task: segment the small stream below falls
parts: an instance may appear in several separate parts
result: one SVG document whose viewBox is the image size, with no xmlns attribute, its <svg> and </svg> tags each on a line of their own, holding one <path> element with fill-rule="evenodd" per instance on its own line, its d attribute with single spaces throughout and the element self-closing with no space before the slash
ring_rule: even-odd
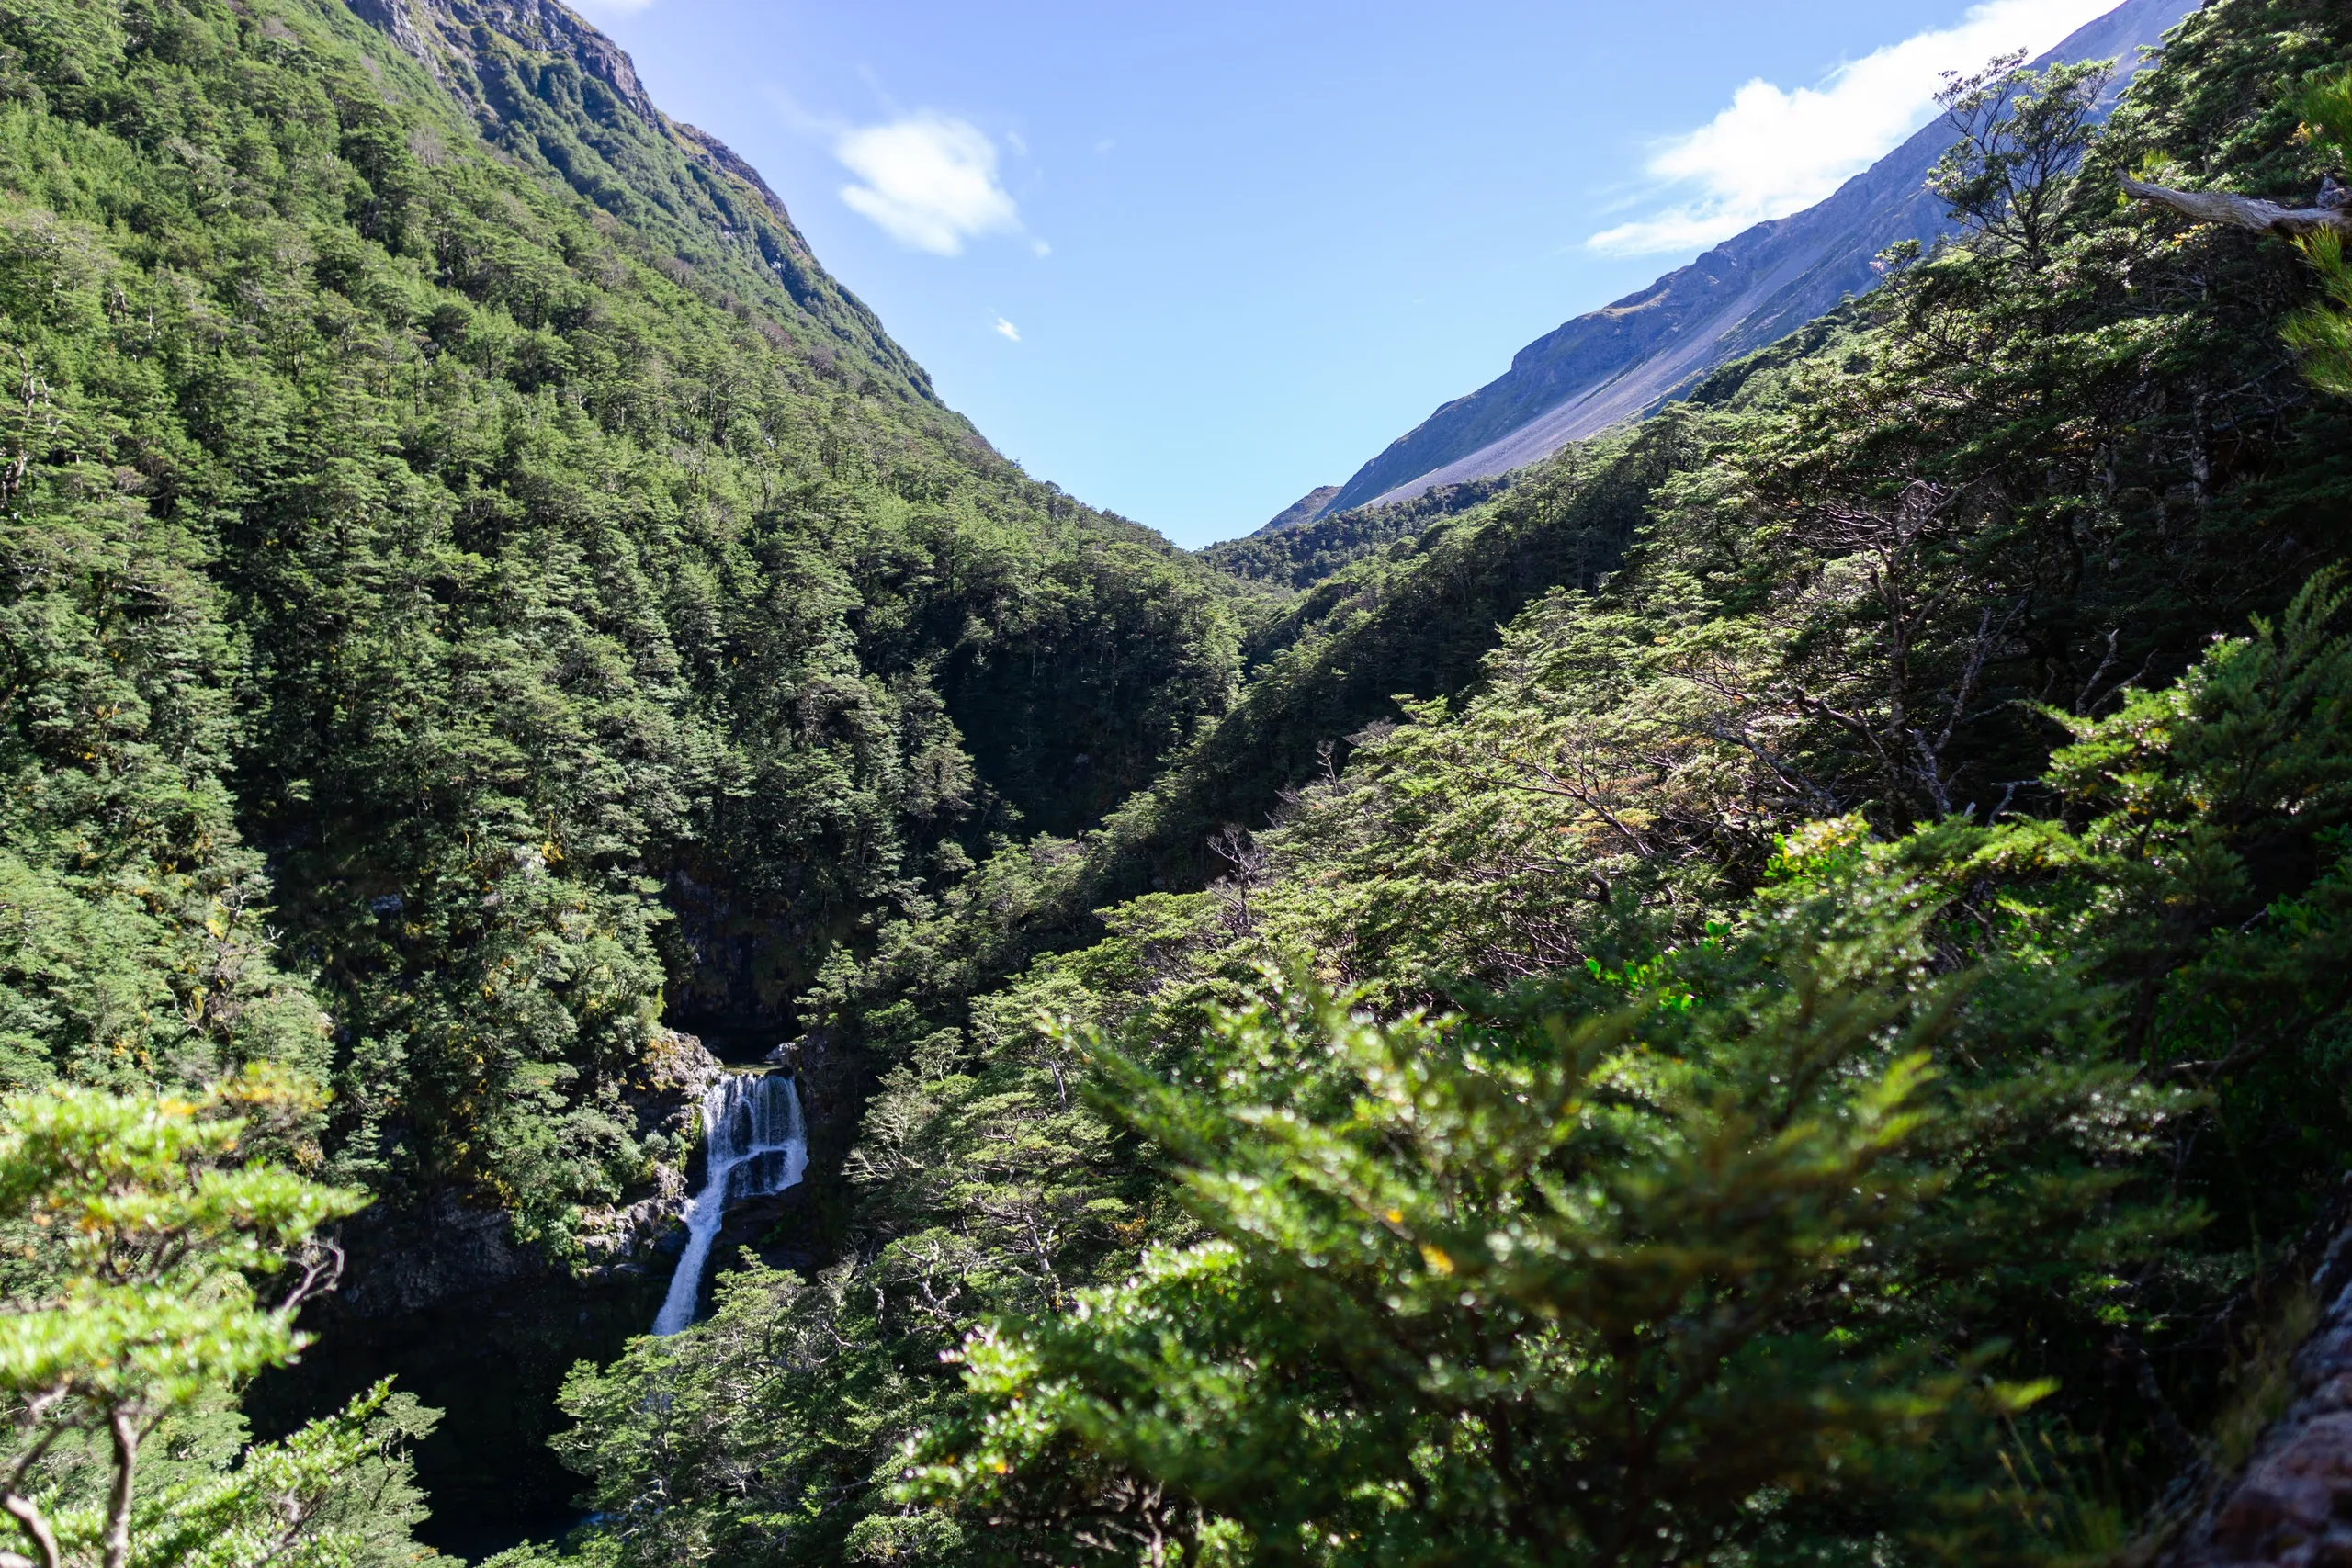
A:
<svg viewBox="0 0 2352 1568">
<path fill-rule="evenodd" d="M 706 1093 L 700 1109 L 705 1134 L 706 1175 L 685 1214 L 689 1235 L 650 1332 L 661 1337 L 678 1333 L 694 1323 L 710 1254 L 730 1203 L 783 1191 L 801 1181 L 808 1163 L 807 1132 L 795 1078 L 785 1073 L 729 1072 L 721 1076 Z"/>
</svg>

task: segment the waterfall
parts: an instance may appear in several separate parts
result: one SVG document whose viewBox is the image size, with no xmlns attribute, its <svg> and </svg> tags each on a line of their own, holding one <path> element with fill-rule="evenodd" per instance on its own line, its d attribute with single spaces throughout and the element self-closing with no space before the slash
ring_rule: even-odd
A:
<svg viewBox="0 0 2352 1568">
<path fill-rule="evenodd" d="M 705 1093 L 701 1112 L 706 1136 L 707 1179 L 687 1208 L 688 1240 L 651 1332 L 662 1337 L 681 1332 L 694 1321 L 704 1270 L 729 1201 L 782 1191 L 801 1180 L 807 1161 L 806 1133 L 795 1080 L 786 1074 L 727 1073 Z"/>
</svg>

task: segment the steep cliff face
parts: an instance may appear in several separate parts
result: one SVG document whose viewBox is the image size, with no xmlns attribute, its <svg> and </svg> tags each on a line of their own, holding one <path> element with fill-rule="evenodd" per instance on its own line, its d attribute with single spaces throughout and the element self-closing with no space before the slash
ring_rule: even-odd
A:
<svg viewBox="0 0 2352 1568">
<path fill-rule="evenodd" d="M 1874 257 L 1900 240 L 1928 240 L 1949 229 L 1942 207 L 1923 184 L 1951 139 L 1941 123 L 1930 125 L 1822 202 L 1792 217 L 1758 224 L 1635 293 L 1566 323 L 1518 352 L 1507 374 L 1470 395 L 1449 402 L 1363 468 L 1320 509 L 1323 513 L 1407 500 L 1431 487 L 1508 472 L 1659 405 L 1713 367 L 1777 340 L 1875 283 Z M 2141 48 L 2154 46 L 2198 0 L 2131 0 L 2072 35 L 2036 63 L 2114 58 L 2120 62 L 2119 81 L 2139 66 Z"/>
</svg>

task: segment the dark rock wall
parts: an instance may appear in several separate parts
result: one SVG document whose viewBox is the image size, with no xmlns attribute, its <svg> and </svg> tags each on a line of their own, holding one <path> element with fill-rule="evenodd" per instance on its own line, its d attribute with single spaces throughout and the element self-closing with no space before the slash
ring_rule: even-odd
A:
<svg viewBox="0 0 2352 1568">
<path fill-rule="evenodd" d="M 2314 1274 L 2312 1288 L 2321 1305 L 2321 1320 L 2292 1358 L 2292 1402 L 2261 1435 L 2242 1471 L 2223 1486 L 2161 1561 L 2170 1568 L 2352 1568 L 2352 1224 L 2338 1232 Z"/>
</svg>

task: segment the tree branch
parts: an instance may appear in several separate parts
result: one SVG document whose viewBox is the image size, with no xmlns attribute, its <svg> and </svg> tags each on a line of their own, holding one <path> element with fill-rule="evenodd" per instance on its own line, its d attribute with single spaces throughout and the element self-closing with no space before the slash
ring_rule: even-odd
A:
<svg viewBox="0 0 2352 1568">
<path fill-rule="evenodd" d="M 0 1497 L 0 1507 L 14 1518 L 40 1552 L 40 1568 L 60 1568 L 61 1555 L 53 1531 L 40 1509 L 30 1499 L 11 1492 Z"/>
<path fill-rule="evenodd" d="M 2166 205 L 2197 220 L 2296 237 L 2326 231 L 2352 238 L 2352 209 L 2326 207 L 2290 209 L 2265 200 L 2225 193 L 2186 191 L 2152 185 L 2123 175 L 2119 182 L 2125 192 L 2138 199 Z"/>
<path fill-rule="evenodd" d="M 111 1413 L 109 1422 L 114 1457 L 114 1474 L 108 1500 L 107 1526 L 104 1548 L 104 1568 L 125 1568 L 130 1548 L 130 1530 L 134 1473 L 141 1438 L 135 1416 L 130 1410 L 119 1408 Z"/>
</svg>

